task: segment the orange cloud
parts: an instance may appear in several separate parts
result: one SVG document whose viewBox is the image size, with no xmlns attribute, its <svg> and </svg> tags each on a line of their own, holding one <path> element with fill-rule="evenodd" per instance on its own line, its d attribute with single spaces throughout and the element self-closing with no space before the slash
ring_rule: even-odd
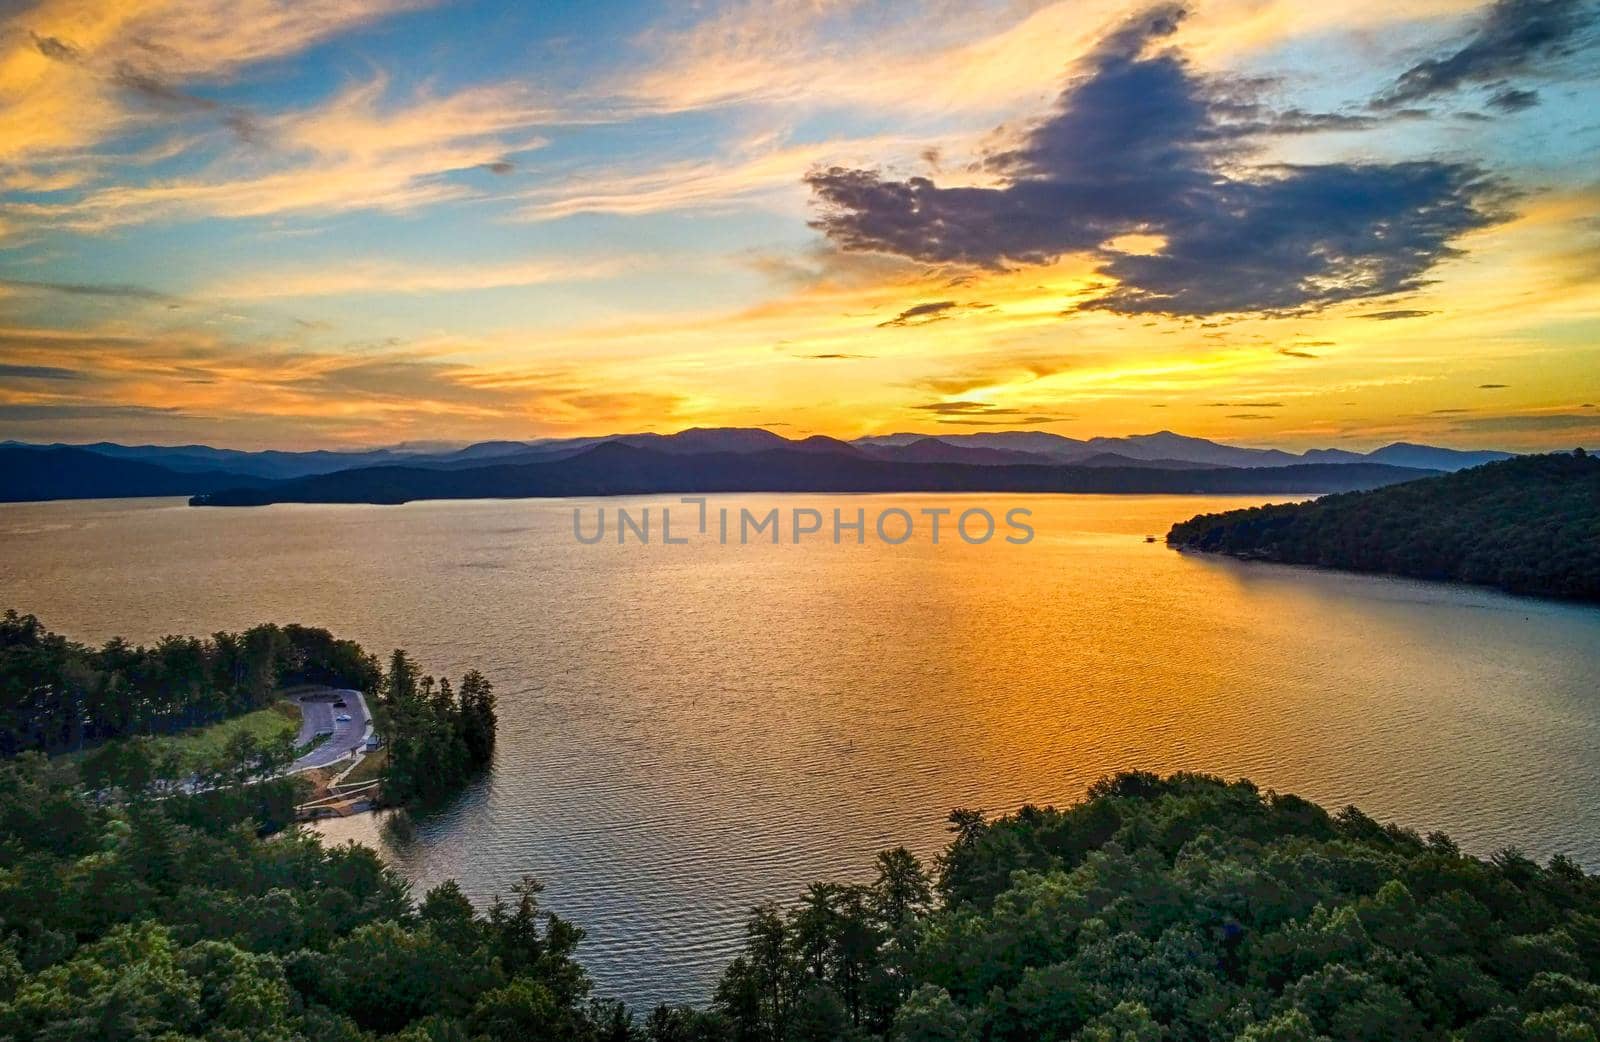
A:
<svg viewBox="0 0 1600 1042">
<path fill-rule="evenodd" d="M 527 128 L 551 118 L 551 112 L 518 87 L 470 89 L 442 96 L 417 95 L 399 104 L 385 105 L 388 81 L 380 76 L 311 109 L 261 119 L 254 132 L 262 138 L 262 148 L 220 163 L 205 176 L 140 185 L 118 185 L 92 191 L 74 202 L 14 207 L 12 212 L 81 229 L 95 229 L 168 217 L 259 217 L 285 213 L 324 213 L 356 209 L 403 210 L 469 195 L 472 190 L 447 176 L 497 163 L 507 153 L 538 148 L 544 141 Z"/>
<path fill-rule="evenodd" d="M 317 42 L 415 4 L 412 0 L 350 0 L 338 3 L 315 0 L 119 0 L 115 4 L 83 0 L 45 0 L 32 6 L 20 5 L 0 27 L 0 167 L 20 168 L 70 158 L 152 117 L 129 102 L 141 91 L 175 90 L 182 82 L 226 80 L 254 63 L 298 52 Z"/>
</svg>

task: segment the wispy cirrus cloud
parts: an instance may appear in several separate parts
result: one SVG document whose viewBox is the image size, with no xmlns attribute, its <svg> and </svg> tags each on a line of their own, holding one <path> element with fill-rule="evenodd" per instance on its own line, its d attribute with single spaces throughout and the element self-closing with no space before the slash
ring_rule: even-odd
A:
<svg viewBox="0 0 1600 1042">
<path fill-rule="evenodd" d="M 57 366 L 0 364 L 0 379 L 60 381 L 81 380 L 82 374 L 77 371 Z"/>
<path fill-rule="evenodd" d="M 634 169 L 583 169 L 522 193 L 514 217 L 526 221 L 550 221 L 582 214 L 606 214 L 632 216 L 677 211 L 720 210 L 773 197 L 803 200 L 805 172 L 815 164 L 851 156 L 881 155 L 909 147 L 909 140 L 885 137 L 785 144 L 766 134 L 732 147 L 730 155 L 668 162 Z"/>
<path fill-rule="evenodd" d="M 169 294 L 147 287 L 132 284 L 110 283 L 66 282 L 0 278 L 0 295 L 10 292 L 16 293 L 51 294 L 86 297 L 99 297 L 128 300 L 167 301 L 175 299 Z"/>
<path fill-rule="evenodd" d="M 1017 356 L 991 353 L 984 356 L 964 359 L 946 367 L 945 371 L 916 380 L 916 386 L 956 400 L 958 405 L 974 392 L 988 393 L 1000 389 L 1014 393 L 1019 389 L 1083 365 L 1081 357 L 1046 354 Z"/>
<path fill-rule="evenodd" d="M 248 271 L 201 289 L 196 296 L 234 300 L 255 300 L 356 295 L 453 293 L 604 279 L 640 270 L 661 262 L 649 257 L 618 255 L 595 258 L 551 258 L 499 264 L 419 265 L 380 261 L 363 261 L 326 268 L 295 267 L 268 271 Z"/>
<path fill-rule="evenodd" d="M 969 4 L 959 20 L 941 19 L 925 8 L 782 0 L 770 3 L 733 3 L 710 9 L 710 13 L 685 25 L 665 25 L 648 30 L 635 43 L 640 50 L 657 58 L 620 76 L 608 89 L 645 112 L 679 112 L 736 105 L 894 108 L 921 111 L 985 111 L 1011 104 L 1036 92 L 1050 65 L 1085 37 L 1097 18 L 1095 4 L 990 5 L 981 24 Z"/>
<path fill-rule="evenodd" d="M 260 119 L 255 128 L 263 147 L 221 160 L 201 175 L 93 190 L 70 202 L 13 206 L 12 213 L 86 230 L 167 218 L 223 217 L 242 218 L 368 210 L 399 211 L 471 195 L 471 188 L 453 176 L 495 165 L 508 153 L 538 149 L 545 141 L 530 128 L 555 117 L 552 111 L 519 86 L 470 88 L 442 95 L 415 92 L 397 101 L 391 98 L 388 78 L 380 76 L 346 89 L 319 106 Z"/>
<path fill-rule="evenodd" d="M 987 425 L 992 422 L 1005 424 L 1032 425 L 1054 422 L 1062 418 L 1058 415 L 1046 415 L 1031 409 L 973 400 L 952 400 L 912 405 L 910 409 L 939 417 L 936 422 L 971 425 Z"/>
<path fill-rule="evenodd" d="M 600 427 L 669 421 L 683 408 L 688 396 L 670 390 L 638 388 L 596 389 L 596 377 L 567 361 L 543 365 L 493 365 L 460 358 L 460 345 L 397 345 L 380 349 L 311 349 L 284 338 L 233 340 L 201 326 L 173 326 L 141 332 L 0 327 L 0 348 L 10 360 L 0 371 L 0 425 L 9 435 L 28 437 L 37 431 L 78 439 L 124 436 L 133 428 L 152 438 L 225 437 L 242 445 L 292 429 L 302 438 L 360 444 L 414 437 L 457 437 L 492 431 L 546 432 L 573 423 Z"/>
<path fill-rule="evenodd" d="M 9 6 L 0 22 L 0 166 L 25 167 L 71 158 L 115 136 L 171 114 L 151 111 L 143 104 L 153 98 L 171 103 L 188 96 L 182 85 L 223 83 L 254 64 L 300 52 L 316 43 L 419 4 L 411 0 L 120 0 L 116 3 L 87 4 L 71 0 L 46 0 L 32 5 Z"/>
<path fill-rule="evenodd" d="M 1054 92 L 1065 63 L 1091 49 L 1106 23 L 1128 13 L 1126 0 L 1075 0 L 897 5 L 858 0 L 771 0 L 693 6 L 694 18 L 653 26 L 633 42 L 644 60 L 606 84 L 604 93 L 643 113 L 670 113 L 740 106 L 848 109 L 926 116 L 1016 111 Z M 1368 32 L 1390 23 L 1471 10 L 1480 0 L 1353 0 L 1337 5 L 1310 5 L 1292 0 L 1214 0 L 1199 12 L 1198 47 L 1213 56 L 1265 49 L 1290 38 L 1358 27 Z"/>
<path fill-rule="evenodd" d="M 1488 432 L 1522 433 L 1533 432 L 1587 432 L 1600 437 L 1600 417 L 1591 412 L 1539 412 L 1462 418 L 1453 421 L 1453 429 L 1477 433 Z"/>
</svg>

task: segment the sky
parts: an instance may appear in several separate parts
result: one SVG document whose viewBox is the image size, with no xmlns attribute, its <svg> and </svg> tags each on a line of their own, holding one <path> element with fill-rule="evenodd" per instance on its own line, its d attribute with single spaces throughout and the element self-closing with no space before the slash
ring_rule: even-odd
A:
<svg viewBox="0 0 1600 1042">
<path fill-rule="evenodd" d="M 1360 449 L 1400 440 L 1527 450 L 1600 443 L 1600 0 L 1214 0 L 1180 3 L 1044 2 L 434 3 L 423 0 L 0 0 L 0 439 L 315 448 L 759 425 L 790 436 L 1033 429 L 1080 437 L 1168 430 L 1248 444 Z"/>
</svg>

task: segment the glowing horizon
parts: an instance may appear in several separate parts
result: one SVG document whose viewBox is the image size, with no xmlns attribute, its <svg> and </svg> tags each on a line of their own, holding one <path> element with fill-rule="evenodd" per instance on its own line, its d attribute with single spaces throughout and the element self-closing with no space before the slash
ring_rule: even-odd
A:
<svg viewBox="0 0 1600 1042">
<path fill-rule="evenodd" d="M 1082 438 L 1168 430 L 1241 444 L 1366 449 L 1397 440 L 1516 450 L 1593 446 L 1600 430 L 1600 53 L 1594 4 L 1569 0 L 1363 2 L 1309 11 L 1283 0 L 1217 0 L 1188 7 L 1108 2 L 942 7 L 804 2 L 669 9 L 624 3 L 544 10 L 392 0 L 307 4 L 287 0 L 41 0 L 0 20 L 0 440 L 184 443 L 300 449 L 759 425 L 789 436 L 1034 429 Z"/>
</svg>

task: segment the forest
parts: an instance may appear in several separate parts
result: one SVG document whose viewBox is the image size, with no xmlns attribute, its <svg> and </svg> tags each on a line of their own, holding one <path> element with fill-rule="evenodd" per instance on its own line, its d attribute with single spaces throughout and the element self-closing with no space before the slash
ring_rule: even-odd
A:
<svg viewBox="0 0 1600 1042">
<path fill-rule="evenodd" d="M 258 709 L 281 698 L 286 686 L 315 683 L 365 691 L 385 740 L 384 799 L 393 804 L 433 803 L 455 792 L 492 761 L 497 723 L 493 685 L 478 670 L 469 671 L 458 685 L 421 674 L 405 650 L 394 650 L 387 670 L 357 643 L 306 626 L 262 624 L 239 633 L 220 632 L 207 639 L 168 635 L 148 647 L 113 638 L 96 650 L 48 630 L 33 616 L 8 610 L 0 621 L 0 756 L 13 757 L 22 751 L 81 752 L 79 779 L 94 790 L 136 795 L 180 782 L 206 790 L 240 785 L 284 772 L 295 756 L 290 740 L 266 744 L 241 734 L 201 765 L 183 764 L 155 737 L 179 733 Z M 297 789 L 293 785 L 255 789 L 268 831 L 290 821 Z"/>
<path fill-rule="evenodd" d="M 113 739 L 173 733 L 257 709 L 274 701 L 283 687 L 306 682 L 373 691 L 382 675 L 378 661 L 353 641 L 337 639 L 327 630 L 297 625 L 259 625 L 237 633 L 219 632 L 208 638 L 165 636 L 151 646 L 133 645 L 117 637 L 94 649 L 47 630 L 36 617 L 8 609 L 0 619 L 0 757 L 32 749 L 50 753 L 77 750 Z"/>
<path fill-rule="evenodd" d="M 447 678 L 420 676 L 406 652 L 395 650 L 384 678 L 377 708 L 387 736 L 387 763 L 384 781 L 385 798 L 392 803 L 433 803 L 453 793 L 492 761 L 497 722 L 492 684 L 477 670 L 468 671 L 456 689 Z"/>
<path fill-rule="evenodd" d="M 1166 539 L 1171 546 L 1255 559 L 1486 585 L 1517 593 L 1600 602 L 1600 461 L 1580 449 L 1575 452 L 1520 457 L 1368 491 L 1331 495 L 1305 503 L 1274 505 L 1199 516 L 1173 526 Z"/>
<path fill-rule="evenodd" d="M 952 813 L 950 845 L 927 868 L 905 849 L 882 853 L 859 882 L 817 883 L 791 904 L 753 909 L 744 947 L 705 1004 L 634 1012 L 596 995 L 577 958 L 583 930 L 542 907 L 532 879 L 480 912 L 449 882 L 415 900 L 369 849 L 325 846 L 299 830 L 261 839 L 248 786 L 222 795 L 108 802 L 86 798 L 70 764 L 31 753 L 0 763 L 0 1039 L 441 1042 L 542 1039 L 582 1042 L 739 1042 L 1077 1040 L 1084 1042 L 1396 1040 L 1579 1042 L 1600 1034 L 1600 881 L 1559 856 L 1544 866 L 1513 850 L 1485 860 L 1465 855 L 1447 838 L 1382 825 L 1351 807 L 1332 814 L 1302 799 L 1201 775 L 1120 774 L 1094 785 L 1083 802 L 1061 810 L 1030 807 L 995 821 L 974 810 Z"/>
</svg>

